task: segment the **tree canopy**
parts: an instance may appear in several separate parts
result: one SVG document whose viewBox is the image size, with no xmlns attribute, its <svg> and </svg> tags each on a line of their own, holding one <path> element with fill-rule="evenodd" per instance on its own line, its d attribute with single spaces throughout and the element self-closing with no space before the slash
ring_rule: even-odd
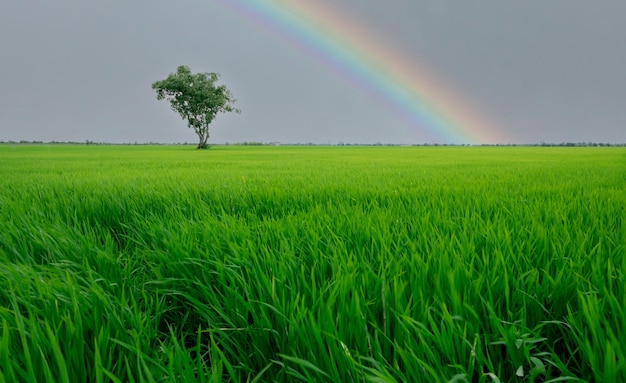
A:
<svg viewBox="0 0 626 383">
<path fill-rule="evenodd" d="M 198 73 L 194 74 L 187 66 L 179 66 L 176 72 L 169 74 L 167 78 L 153 83 L 152 88 L 156 91 L 158 100 L 165 99 L 170 102 L 171 108 L 187 121 L 188 127 L 193 129 L 198 136 L 199 140 L 197 148 L 202 149 L 207 148 L 207 143 L 209 136 L 209 126 L 218 113 L 233 112 L 240 113 L 240 109 L 233 107 L 237 100 L 233 97 L 231 91 L 224 85 L 216 85 L 220 74 L 211 72 Z"/>
</svg>

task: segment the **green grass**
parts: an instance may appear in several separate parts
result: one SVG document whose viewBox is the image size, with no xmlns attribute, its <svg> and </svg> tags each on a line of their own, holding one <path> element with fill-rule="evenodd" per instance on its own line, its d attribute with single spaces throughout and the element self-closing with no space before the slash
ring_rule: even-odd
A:
<svg viewBox="0 0 626 383">
<path fill-rule="evenodd" d="M 248 147 L 216 146 L 205 152 L 187 147 L 0 145 L 0 382 L 223 382 L 305 381 L 332 382 L 495 382 L 626 381 L 626 222 L 626 150 L 617 148 L 467 148 Z"/>
</svg>

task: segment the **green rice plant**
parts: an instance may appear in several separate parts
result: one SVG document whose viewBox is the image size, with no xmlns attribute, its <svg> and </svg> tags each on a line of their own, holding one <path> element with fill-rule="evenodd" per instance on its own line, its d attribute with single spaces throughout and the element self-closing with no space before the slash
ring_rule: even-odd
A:
<svg viewBox="0 0 626 383">
<path fill-rule="evenodd" d="M 182 146 L 104 146 L 0 145 L 0 382 L 71 381 L 122 382 L 198 381 L 202 382 L 243 381 L 499 382 L 626 381 L 626 356 L 622 345 L 626 320 L 624 278 L 626 243 L 625 152 L 618 148 L 502 148 L 256 147 L 218 146 L 201 153 Z"/>
</svg>

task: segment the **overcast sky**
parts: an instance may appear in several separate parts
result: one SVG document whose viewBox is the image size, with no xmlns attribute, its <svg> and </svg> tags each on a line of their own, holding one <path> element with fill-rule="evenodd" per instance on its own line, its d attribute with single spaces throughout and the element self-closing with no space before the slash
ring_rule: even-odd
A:
<svg viewBox="0 0 626 383">
<path fill-rule="evenodd" d="M 219 115 L 211 128 L 211 142 L 356 143 L 421 143 L 431 141 L 372 93 L 355 85 L 321 62 L 316 55 L 283 35 L 289 30 L 271 28 L 224 5 L 225 0 L 114 0 L 97 2 L 80 0 L 34 1 L 0 0 L 0 140 L 143 142 L 196 142 L 196 137 L 164 101 L 157 101 L 150 83 L 164 78 L 179 65 L 187 65 L 194 71 L 215 71 L 238 99 L 242 115 Z M 367 36 L 431 69 L 432 79 L 497 130 L 500 143 L 581 142 L 626 143 L 626 0 L 535 0 L 513 1 L 491 0 L 292 0 L 325 3 L 351 23 L 367 27 Z"/>
</svg>

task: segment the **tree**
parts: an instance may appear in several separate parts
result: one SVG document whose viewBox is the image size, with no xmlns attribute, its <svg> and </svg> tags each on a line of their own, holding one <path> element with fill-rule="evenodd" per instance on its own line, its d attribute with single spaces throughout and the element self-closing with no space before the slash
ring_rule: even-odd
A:
<svg viewBox="0 0 626 383">
<path fill-rule="evenodd" d="M 236 100 L 226 86 L 216 84 L 219 77 L 219 73 L 201 73 L 193 74 L 187 66 L 179 66 L 176 72 L 171 74 L 164 80 L 154 82 L 151 87 L 156 91 L 158 100 L 165 99 L 170 102 L 172 110 L 178 113 L 187 123 L 188 127 L 193 129 L 199 138 L 198 149 L 206 149 L 209 136 L 209 126 L 219 112 L 233 112 L 240 113 L 240 110 L 234 107 Z"/>
</svg>

